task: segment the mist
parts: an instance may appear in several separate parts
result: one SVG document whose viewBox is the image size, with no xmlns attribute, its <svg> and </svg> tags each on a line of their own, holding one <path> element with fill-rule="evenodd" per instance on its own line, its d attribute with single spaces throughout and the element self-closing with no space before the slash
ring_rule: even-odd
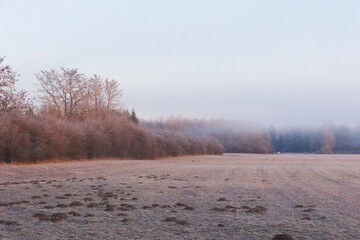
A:
<svg viewBox="0 0 360 240">
<path fill-rule="evenodd" d="M 268 127 L 260 123 L 235 120 L 219 119 L 195 119 L 179 117 L 173 117 L 169 118 L 162 118 L 155 120 L 140 122 L 145 127 L 154 130 L 158 130 L 192 134 L 196 136 L 212 138 L 220 143 L 224 148 L 225 152 L 232 153 L 259 153 L 263 154 L 270 153 L 284 153 L 339 154 L 358 154 L 360 151 L 360 126 L 355 127 L 344 125 L 337 125 L 327 122 L 318 126 L 307 126 L 303 125 L 283 126 L 276 127 L 272 125 Z"/>
<path fill-rule="evenodd" d="M 18 87 L 35 95 L 36 73 L 43 69 L 66 67 L 76 67 L 86 74 L 96 73 L 118 80 L 125 90 L 123 98 L 124 103 L 131 108 L 136 108 L 139 115 L 146 119 L 181 115 L 185 117 L 238 119 L 258 122 L 268 125 L 320 125 L 324 122 L 331 121 L 337 124 L 355 125 L 359 123 L 360 85 L 360 71 L 358 64 L 360 57 L 360 30 L 359 3 L 355 1 L 303 1 L 299 2 L 265 1 L 256 2 L 252 1 L 183 1 L 179 2 L 157 1 L 117 1 L 75 1 L 4 1 L 0 2 L 0 24 L 2 35 L 0 42 L 0 56 L 6 56 L 6 62 L 20 73 Z"/>
</svg>

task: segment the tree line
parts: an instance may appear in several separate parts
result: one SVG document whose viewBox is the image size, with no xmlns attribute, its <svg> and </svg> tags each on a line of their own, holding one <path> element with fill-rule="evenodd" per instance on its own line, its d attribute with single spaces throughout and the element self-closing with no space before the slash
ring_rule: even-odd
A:
<svg viewBox="0 0 360 240">
<path fill-rule="evenodd" d="M 224 149 L 217 141 L 210 137 L 198 136 L 188 133 L 181 133 L 167 130 L 161 131 L 150 129 L 139 124 L 139 120 L 134 109 L 129 111 L 121 102 L 123 91 L 117 81 L 96 75 L 88 77 L 77 69 L 60 68 L 59 70 L 53 69 L 42 71 L 36 74 L 38 93 L 34 99 L 25 91 L 16 90 L 16 83 L 20 75 L 4 62 L 4 58 L 0 57 L 0 163 L 25 162 L 34 162 L 57 159 L 90 159 L 113 158 L 150 159 L 172 156 L 195 154 L 222 154 Z"/>
<path fill-rule="evenodd" d="M 150 159 L 172 156 L 195 154 L 221 154 L 225 151 L 231 153 L 321 153 L 325 154 L 340 153 L 360 153 L 360 127 L 352 127 L 327 123 L 319 127 L 266 127 L 258 123 L 221 119 L 214 119 L 210 120 L 175 117 L 150 121 L 140 120 L 133 108 L 130 112 L 121 101 L 123 91 L 116 80 L 105 78 L 95 74 L 89 77 L 75 69 L 64 68 L 41 71 L 36 75 L 38 93 L 36 97 L 30 97 L 26 91 L 17 90 L 15 86 L 19 76 L 17 72 L 4 63 L 4 58 L 0 57 L 0 163 L 23 162 L 33 162 L 56 159 L 91 159 L 114 158 Z"/>
<path fill-rule="evenodd" d="M 272 147 L 269 133 L 263 125 L 255 123 L 249 122 L 231 120 L 221 119 L 214 119 L 210 120 L 202 119 L 193 119 L 178 117 L 170 117 L 172 118 L 143 122 L 148 128 L 166 130 L 176 131 L 184 133 L 189 133 L 203 137 L 209 137 L 213 138 L 223 145 L 225 152 L 232 153 L 272 153 Z"/>
<path fill-rule="evenodd" d="M 275 128 L 273 125 L 268 128 L 260 124 L 249 122 L 221 119 L 205 120 L 207 119 L 193 119 L 178 117 L 173 117 L 166 119 L 161 119 L 153 121 L 148 121 L 144 123 L 147 127 L 154 129 L 168 129 L 173 131 L 186 132 L 199 136 L 211 137 L 215 139 L 224 146 L 225 152 L 234 153 L 313 153 L 324 154 L 347 153 L 360 153 L 360 126 L 356 127 L 351 127 L 344 125 L 338 125 L 326 123 L 319 127 L 285 127 Z"/>
<path fill-rule="evenodd" d="M 339 153 L 360 153 L 360 127 L 351 127 L 344 125 L 337 125 L 329 123 L 326 123 L 319 127 L 291 127 L 275 129 L 272 125 L 269 129 L 269 133 L 271 137 L 272 147 L 274 152 L 283 152 L 306 153 L 322 153 L 326 154 Z"/>
</svg>

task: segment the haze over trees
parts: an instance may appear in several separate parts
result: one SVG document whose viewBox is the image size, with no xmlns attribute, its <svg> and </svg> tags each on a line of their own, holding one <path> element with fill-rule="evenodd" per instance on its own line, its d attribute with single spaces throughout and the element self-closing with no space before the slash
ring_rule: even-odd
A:
<svg viewBox="0 0 360 240">
<path fill-rule="evenodd" d="M 151 131 L 147 128 L 139 125 L 139 120 L 134 109 L 130 113 L 121 103 L 122 90 L 118 82 L 96 75 L 89 77 L 75 69 L 60 68 L 60 70 L 50 69 L 36 74 L 38 85 L 40 105 L 36 106 L 28 99 L 26 91 L 17 91 L 15 85 L 18 75 L 8 66 L 4 64 L 4 59 L 0 57 L 0 163 L 23 162 L 32 162 L 57 159 L 84 159 L 117 158 L 148 159 L 193 154 L 223 154 L 223 148 L 215 139 L 168 131 Z"/>
<path fill-rule="evenodd" d="M 215 139 L 224 146 L 225 152 L 234 153 L 271 153 L 272 151 L 271 143 L 269 134 L 266 128 L 260 124 L 248 122 L 230 120 L 220 119 L 211 120 L 199 119 L 192 119 L 177 117 L 179 118 L 172 118 L 155 121 L 150 121 L 143 123 L 148 127 L 152 129 L 168 130 L 194 134 L 194 135 L 206 137 L 210 137 Z"/>
<path fill-rule="evenodd" d="M 344 153 L 360 153 L 360 127 L 351 127 L 343 125 L 336 126 L 336 125 L 327 123 L 319 127 L 303 127 L 299 126 L 293 127 L 281 127 L 277 129 L 273 125 L 268 128 L 260 124 L 235 120 L 217 119 L 210 120 L 202 119 L 193 119 L 177 117 L 152 121 L 144 121 L 143 124 L 152 129 L 158 129 L 176 131 L 184 133 L 191 133 L 198 136 L 204 136 L 211 137 L 215 139 L 224 146 L 225 152 L 234 153 L 317 153 L 321 154 Z"/>
<path fill-rule="evenodd" d="M 134 108 L 130 112 L 121 102 L 123 91 L 116 80 L 105 78 L 95 74 L 89 77 L 75 69 L 62 68 L 42 71 L 35 75 L 38 82 L 38 93 L 36 105 L 26 92 L 17 90 L 15 86 L 19 75 L 9 66 L 4 63 L 4 58 L 0 58 L 0 162 L 32 162 L 59 159 L 91 159 L 114 158 L 149 159 L 192 154 L 221 154 L 225 151 L 231 153 L 320 153 L 324 154 L 343 153 L 360 153 L 360 127 L 352 127 L 327 123 L 319 127 L 286 127 L 276 128 L 272 125 L 268 128 L 260 124 L 235 120 L 215 119 L 211 120 L 174 117 L 152 121 L 139 120 Z"/>
<path fill-rule="evenodd" d="M 327 123 L 319 127 L 291 127 L 275 129 L 274 127 L 270 127 L 269 130 L 271 136 L 272 144 L 274 152 L 311 153 L 322 153 L 326 154 L 333 153 L 360 153 L 360 127 L 351 127 L 343 125 L 336 125 Z"/>
</svg>

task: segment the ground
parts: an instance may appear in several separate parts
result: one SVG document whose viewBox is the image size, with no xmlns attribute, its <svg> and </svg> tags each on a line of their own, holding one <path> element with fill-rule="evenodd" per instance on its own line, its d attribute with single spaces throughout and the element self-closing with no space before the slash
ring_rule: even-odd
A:
<svg viewBox="0 0 360 240">
<path fill-rule="evenodd" d="M 270 239 L 277 234 L 284 233 L 291 235 L 295 239 L 360 239 L 360 155 L 260 155 L 226 154 L 222 156 L 199 156 L 163 159 L 164 160 L 110 160 L 28 165 L 0 165 L 0 239 Z"/>
</svg>

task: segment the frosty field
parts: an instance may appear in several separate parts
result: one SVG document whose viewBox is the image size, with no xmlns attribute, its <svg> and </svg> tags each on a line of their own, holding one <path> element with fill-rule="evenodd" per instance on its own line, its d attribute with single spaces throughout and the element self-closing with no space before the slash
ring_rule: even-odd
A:
<svg viewBox="0 0 360 240">
<path fill-rule="evenodd" d="M 222 156 L 203 156 L 172 158 L 160 160 L 110 160 L 28 165 L 0 165 L 0 239 L 270 239 L 278 233 L 286 233 L 297 239 L 359 239 L 360 233 L 360 155 L 298 155 L 292 154 L 266 155 L 226 154 Z"/>
</svg>

